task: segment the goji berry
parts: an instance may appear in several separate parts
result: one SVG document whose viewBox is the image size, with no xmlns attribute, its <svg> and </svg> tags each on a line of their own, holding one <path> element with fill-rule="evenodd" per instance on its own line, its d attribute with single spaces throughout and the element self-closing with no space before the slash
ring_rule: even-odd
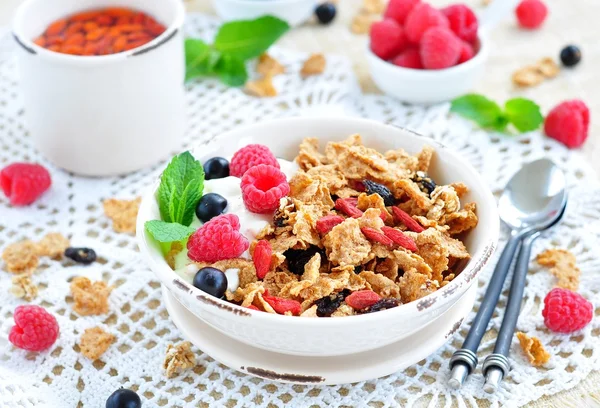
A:
<svg viewBox="0 0 600 408">
<path fill-rule="evenodd" d="M 250 305 L 246 308 L 250 309 L 258 311 L 259 311 L 261 310 L 257 307 L 251 304 L 252 305 Z"/>
<path fill-rule="evenodd" d="M 380 232 L 372 228 L 368 227 L 361 227 L 361 231 L 369 240 L 373 241 L 378 242 L 389 247 L 393 247 L 394 241 Z"/>
<path fill-rule="evenodd" d="M 371 290 L 359 290 L 361 291 L 356 291 L 347 296 L 345 300 L 346 304 L 347 304 L 353 308 L 358 310 L 367 308 L 377 303 L 381 298 L 378 294 Z"/>
<path fill-rule="evenodd" d="M 418 249 L 416 244 L 412 238 L 406 235 L 402 231 L 389 227 L 385 226 L 381 228 L 385 236 L 391 239 L 395 243 L 400 246 L 404 248 L 414 252 Z"/>
<path fill-rule="evenodd" d="M 322 234 L 326 234 L 331 231 L 332 228 L 344 221 L 344 219 L 342 216 L 334 215 L 330 215 L 320 218 L 316 223 L 316 228 L 318 232 Z"/>
<path fill-rule="evenodd" d="M 279 314 L 285 314 L 286 312 L 290 312 L 294 315 L 299 315 L 301 312 L 301 305 L 298 301 L 276 297 L 263 294 L 263 299 Z"/>
<path fill-rule="evenodd" d="M 399 208 L 393 205 L 392 210 L 397 219 L 401 222 L 411 231 L 419 233 L 425 230 L 425 229 L 407 213 Z"/>
<path fill-rule="evenodd" d="M 272 249 L 269 241 L 265 240 L 259 240 L 254 249 L 253 256 L 253 261 L 255 266 L 257 278 L 260 279 L 264 279 L 265 275 L 269 272 L 271 260 L 272 253 Z"/>
<path fill-rule="evenodd" d="M 363 212 L 357 208 L 353 200 L 350 198 L 344 199 L 340 198 L 335 201 L 335 208 L 344 214 L 353 218 L 358 218 L 362 216 Z"/>
</svg>

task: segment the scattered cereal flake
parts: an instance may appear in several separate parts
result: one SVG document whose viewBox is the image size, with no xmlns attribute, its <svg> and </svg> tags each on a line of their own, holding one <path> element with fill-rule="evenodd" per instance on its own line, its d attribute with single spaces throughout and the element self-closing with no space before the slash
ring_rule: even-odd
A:
<svg viewBox="0 0 600 408">
<path fill-rule="evenodd" d="M 167 347 L 165 359 L 163 363 L 163 368 L 165 371 L 168 378 L 174 378 L 189 368 L 193 368 L 196 364 L 196 354 L 191 349 L 191 342 L 185 341 L 175 346 L 170 343 Z"/>
<path fill-rule="evenodd" d="M 5 263 L 5 269 L 9 272 L 16 274 L 31 273 L 35 270 L 38 265 L 39 261 L 36 244 L 30 240 L 24 240 L 9 245 L 5 248 L 2 254 L 2 258 Z"/>
<path fill-rule="evenodd" d="M 61 259 L 63 256 L 65 251 L 70 245 L 69 239 L 65 237 L 59 233 L 48 233 L 36 244 L 38 256 L 47 256 L 54 259 Z"/>
<path fill-rule="evenodd" d="M 223 260 L 210 264 L 211 263 L 197 262 L 196 264 L 200 269 L 206 267 L 212 267 L 224 271 L 228 269 L 238 269 L 239 285 L 240 287 L 244 287 L 249 284 L 257 281 L 256 270 L 253 261 L 245 258 L 234 258 Z"/>
<path fill-rule="evenodd" d="M 551 57 L 547 57 L 540 60 L 536 65 L 539 72 L 546 78 L 553 78 L 557 76 L 560 72 L 560 67 Z"/>
<path fill-rule="evenodd" d="M 114 198 L 108 199 L 103 202 L 104 211 L 105 215 L 113 221 L 113 230 L 120 233 L 127 233 L 134 234 L 136 230 L 136 225 L 137 215 L 141 199 L 139 196 L 138 198 L 131 200 L 123 200 Z"/>
<path fill-rule="evenodd" d="M 165 259 L 168 265 L 173 269 L 175 269 L 175 261 L 176 257 L 183 249 L 183 245 L 179 242 L 173 242 L 171 245 L 170 249 L 165 256 Z"/>
<path fill-rule="evenodd" d="M 560 68 L 556 62 L 551 58 L 547 57 L 540 60 L 535 64 L 526 66 L 516 71 L 513 75 L 512 80 L 516 85 L 525 87 L 538 85 L 547 79 L 556 77 L 560 72 Z"/>
<path fill-rule="evenodd" d="M 419 299 L 437 290 L 436 282 L 429 279 L 424 275 L 419 273 L 413 269 L 408 269 L 399 280 L 400 293 L 402 302 L 405 303 L 411 302 Z"/>
<path fill-rule="evenodd" d="M 274 86 L 272 80 L 272 76 L 266 75 L 259 79 L 252 81 L 247 81 L 245 87 L 246 92 L 252 96 L 261 97 L 272 97 L 277 96 L 278 93 Z"/>
<path fill-rule="evenodd" d="M 108 287 L 103 281 L 97 281 L 93 283 L 86 277 L 77 277 L 72 280 L 70 288 L 74 301 L 73 310 L 81 316 L 96 315 L 106 314 L 108 311 L 108 298 L 113 287 Z"/>
<path fill-rule="evenodd" d="M 300 74 L 304 77 L 315 75 L 318 75 L 323 73 L 326 67 L 326 60 L 323 54 L 318 53 L 310 55 L 308 59 L 304 63 L 301 69 Z"/>
<path fill-rule="evenodd" d="M 115 335 L 105 332 L 101 327 L 95 327 L 93 328 L 89 328 L 85 330 L 80 339 L 79 346 L 82 354 L 86 357 L 94 361 L 99 359 L 116 339 Z"/>
<path fill-rule="evenodd" d="M 361 35 L 369 33 L 371 26 L 379 17 L 375 14 L 368 13 L 364 10 L 360 10 L 354 17 L 351 23 L 350 28 L 351 32 L 358 35 Z"/>
<path fill-rule="evenodd" d="M 9 291 L 18 298 L 21 298 L 27 301 L 30 301 L 37 296 L 38 292 L 37 286 L 33 283 L 29 274 L 23 274 L 12 277 L 12 285 Z"/>
<path fill-rule="evenodd" d="M 382 0 L 363 0 L 363 8 L 367 13 L 376 14 L 382 14 L 385 9 L 386 5 L 384 1 Z"/>
<path fill-rule="evenodd" d="M 278 271 L 276 272 L 268 272 L 263 280 L 263 284 L 264 288 L 268 290 L 269 294 L 273 296 L 279 296 L 282 288 L 291 282 L 298 282 L 298 276 L 288 271 Z"/>
<path fill-rule="evenodd" d="M 342 266 L 347 265 L 358 265 L 362 263 L 365 258 L 367 258 L 371 249 L 371 245 L 361 232 L 358 220 L 352 218 L 348 218 L 343 222 L 335 226 L 324 238 L 323 244 L 327 250 L 327 257 L 333 264 Z"/>
<path fill-rule="evenodd" d="M 372 290 L 384 298 L 388 298 L 392 297 L 395 298 L 400 299 L 400 290 L 397 284 L 392 280 L 380 274 L 369 271 L 362 271 L 359 275 L 367 281 L 370 285 Z"/>
<path fill-rule="evenodd" d="M 264 53 L 258 58 L 257 72 L 264 76 L 275 76 L 280 74 L 285 73 L 285 67 L 274 58 L 267 54 L 268 53 Z"/>
<path fill-rule="evenodd" d="M 570 251 L 563 249 L 549 249 L 537 255 L 536 260 L 540 265 L 551 268 L 550 271 L 557 279 L 557 286 L 574 291 L 578 290 L 581 271 L 576 265 L 576 258 Z"/>
<path fill-rule="evenodd" d="M 545 349 L 539 338 L 535 337 L 531 337 L 526 334 L 522 332 L 517 332 L 516 335 L 519 340 L 522 349 L 529 361 L 533 366 L 542 366 L 547 363 L 550 359 L 550 355 Z"/>
</svg>

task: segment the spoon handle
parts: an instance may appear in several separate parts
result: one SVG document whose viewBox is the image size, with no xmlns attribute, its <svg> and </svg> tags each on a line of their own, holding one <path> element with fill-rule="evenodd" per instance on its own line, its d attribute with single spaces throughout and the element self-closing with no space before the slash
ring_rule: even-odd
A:
<svg viewBox="0 0 600 408">
<path fill-rule="evenodd" d="M 453 388 L 457 389 L 461 387 L 469 374 L 476 368 L 478 361 L 476 355 L 477 350 L 484 335 L 497 303 L 516 251 L 523 236 L 530 231 L 522 230 L 513 232 L 503 251 L 495 268 L 482 302 L 461 349 L 457 350 L 453 355 L 450 361 L 450 367 L 452 371 L 451 378 L 448 384 Z"/>
<path fill-rule="evenodd" d="M 507 375 L 510 369 L 508 359 L 510 348 L 516 325 L 520 312 L 533 242 L 540 236 L 541 232 L 536 232 L 523 239 L 512 280 L 506 309 L 498 336 L 497 337 L 493 354 L 489 355 L 485 360 L 483 366 L 483 372 L 486 379 L 484 390 L 489 393 L 495 392 L 502 378 Z"/>
</svg>

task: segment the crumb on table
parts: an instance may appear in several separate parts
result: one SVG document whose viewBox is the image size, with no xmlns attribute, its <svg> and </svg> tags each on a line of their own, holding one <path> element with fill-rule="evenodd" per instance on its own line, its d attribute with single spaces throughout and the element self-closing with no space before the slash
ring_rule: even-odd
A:
<svg viewBox="0 0 600 408">
<path fill-rule="evenodd" d="M 82 354 L 86 357 L 92 360 L 98 360 L 114 342 L 117 338 L 112 334 L 108 333 L 99 327 L 93 327 L 85 330 L 80 339 L 79 346 Z"/>
<path fill-rule="evenodd" d="M 36 244 L 37 248 L 37 252 L 38 256 L 47 256 L 53 259 L 61 259 L 63 256 L 65 251 L 70 245 L 69 239 L 65 237 L 59 233 L 48 233 Z"/>
<path fill-rule="evenodd" d="M 18 298 L 21 298 L 27 301 L 30 301 L 37 296 L 38 292 L 38 288 L 32 281 L 30 275 L 26 274 L 18 275 L 12 278 L 12 286 L 9 291 Z"/>
<path fill-rule="evenodd" d="M 320 54 L 312 54 L 304 63 L 301 69 L 301 75 L 304 77 L 315 75 L 318 75 L 323 73 L 326 67 L 326 60 L 324 55 L 319 53 Z"/>
<path fill-rule="evenodd" d="M 141 199 L 139 196 L 138 198 L 131 200 L 124 200 L 113 198 L 104 200 L 103 205 L 105 215 L 113 221 L 113 227 L 114 231 L 118 232 L 134 234 L 136 231 L 136 226 L 137 216 Z"/>
<path fill-rule="evenodd" d="M 37 268 L 39 261 L 36 244 L 30 240 L 23 240 L 6 246 L 2 254 L 2 259 L 5 264 L 4 269 L 11 273 L 18 274 L 28 273 L 30 274 Z"/>
<path fill-rule="evenodd" d="M 537 255 L 536 260 L 539 265 L 550 268 L 550 272 L 557 278 L 557 286 L 574 291 L 578 290 L 581 271 L 576 265 L 576 256 L 567 250 L 554 248 L 556 249 L 549 249 Z"/>
<path fill-rule="evenodd" d="M 526 334 L 522 332 L 517 332 L 516 335 L 520 343 L 521 348 L 531 364 L 534 366 L 542 366 L 550 360 L 550 354 L 546 351 L 539 338 L 535 337 L 531 337 Z"/>
<path fill-rule="evenodd" d="M 71 290 L 74 301 L 73 310 L 82 316 L 107 314 L 108 310 L 108 298 L 113 287 L 108 287 L 103 281 L 91 282 L 87 277 L 75 277 L 71 284 Z"/>
<path fill-rule="evenodd" d="M 168 378 L 173 378 L 180 374 L 184 371 L 195 366 L 196 364 L 196 355 L 191 349 L 191 343 L 187 341 L 175 346 L 171 344 L 168 345 L 164 362 L 163 363 L 163 367 L 165 370 Z"/>
</svg>

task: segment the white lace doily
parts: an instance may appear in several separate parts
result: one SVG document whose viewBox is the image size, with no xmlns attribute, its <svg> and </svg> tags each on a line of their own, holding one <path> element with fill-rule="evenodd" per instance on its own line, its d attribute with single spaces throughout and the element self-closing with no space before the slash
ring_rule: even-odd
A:
<svg viewBox="0 0 600 408">
<path fill-rule="evenodd" d="M 11 208 L 4 197 L 0 197 L 0 247 L 23 238 L 35 238 L 54 230 L 69 236 L 73 245 L 95 247 L 101 261 L 85 268 L 45 259 L 33 277 L 41 291 L 33 303 L 40 304 L 56 315 L 62 332 L 51 351 L 37 354 L 14 349 L 7 341 L 14 308 L 23 302 L 8 294 L 12 274 L 0 273 L 0 407 L 101 407 L 110 393 L 122 386 L 137 390 L 147 407 L 225 406 L 229 407 L 390 406 L 476 406 L 486 399 L 493 406 L 518 406 L 576 385 L 600 363 L 600 322 L 597 318 L 583 331 L 572 336 L 549 333 L 542 322 L 540 302 L 554 283 L 549 273 L 533 265 L 527 281 L 527 293 L 518 328 L 540 338 L 552 355 L 550 366 L 540 369 L 529 366 L 515 341 L 511 357 L 513 369 L 497 394 L 490 396 L 482 391 L 482 376 L 479 369 L 460 392 L 451 391 L 447 386 L 449 356 L 461 345 L 469 324 L 465 324 L 444 347 L 415 366 L 384 378 L 351 385 L 331 386 L 284 385 L 258 379 L 229 370 L 198 350 L 198 367 L 174 379 L 167 379 L 161 368 L 167 344 L 182 340 L 161 302 L 160 285 L 137 253 L 134 237 L 113 232 L 101 209 L 101 200 L 109 197 L 132 198 L 157 177 L 165 163 L 124 177 L 97 179 L 76 177 L 49 164 L 33 147 L 25 125 L 11 40 L 6 37 L 0 44 L 0 167 L 14 161 L 37 161 L 50 168 L 53 178 L 52 190 L 30 208 Z M 408 127 L 460 151 L 485 177 L 496 192 L 522 163 L 546 154 L 567 171 L 571 188 L 568 212 L 563 222 L 535 244 L 534 253 L 555 245 L 573 250 L 582 271 L 581 294 L 600 306 L 600 187 L 580 156 L 536 132 L 516 137 L 489 134 L 456 117 L 448 116 L 448 104 L 426 107 L 407 106 L 384 96 L 360 95 L 349 61 L 329 56 L 326 74 L 304 80 L 297 75 L 305 55 L 277 49 L 274 54 L 290 69 L 275 81 L 281 94 L 273 99 L 256 99 L 208 79 L 188 86 L 189 129 L 184 148 L 204 143 L 233 127 L 275 117 L 299 114 L 356 114 Z M 77 317 L 72 311 L 68 280 L 78 274 L 116 286 L 110 297 L 110 313 L 105 316 Z M 98 325 L 117 335 L 118 339 L 100 360 L 93 363 L 80 354 L 76 345 L 83 330 Z M 199 15 L 190 15 L 187 26 L 189 34 L 209 37 L 216 25 L 215 20 Z M 493 337 L 483 342 L 480 355 L 485 357 L 493 348 Z M 489 267 L 481 277 L 479 297 L 493 268 Z M 501 317 L 495 316 L 491 327 L 498 329 Z M 505 291 L 500 306 L 505 304 Z"/>
</svg>

